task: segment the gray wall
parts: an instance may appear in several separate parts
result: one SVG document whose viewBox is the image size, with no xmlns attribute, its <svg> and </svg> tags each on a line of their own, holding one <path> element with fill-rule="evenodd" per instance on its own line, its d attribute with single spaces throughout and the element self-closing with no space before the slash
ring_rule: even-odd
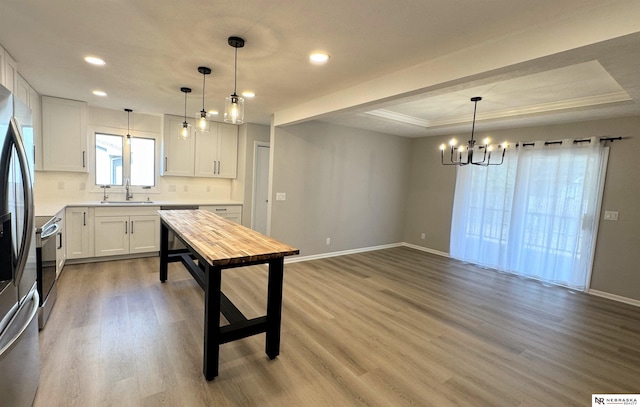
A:
<svg viewBox="0 0 640 407">
<path fill-rule="evenodd" d="M 254 145 L 256 141 L 269 142 L 270 136 L 270 126 L 248 123 L 239 126 L 238 141 L 238 159 L 237 178 L 233 180 L 231 192 L 231 199 L 243 203 L 243 212 L 242 223 L 244 226 L 251 227 L 252 218 L 253 198 L 254 162 Z"/>
<path fill-rule="evenodd" d="M 302 256 L 402 242 L 409 171 L 409 151 L 411 140 L 404 138 L 317 122 L 310 122 L 275 129 L 274 155 L 271 236 L 300 248 Z M 275 201 L 276 192 L 286 192 L 286 201 Z M 331 245 L 326 245 L 326 238 L 331 238 Z"/>
<path fill-rule="evenodd" d="M 637 209 L 640 203 L 640 162 L 637 157 L 640 147 L 640 139 L 636 135 L 640 126 L 640 118 L 634 117 L 497 131 L 478 134 L 478 140 L 488 136 L 497 141 L 552 140 L 598 136 L 622 136 L 631 138 L 611 144 L 602 208 L 602 214 L 599 226 L 591 284 L 592 289 L 640 301 L 640 213 Z M 411 172 L 403 241 L 444 252 L 449 252 L 450 224 L 455 182 L 455 168 L 441 166 L 438 145 L 448 142 L 451 136 L 413 139 L 411 147 Z M 619 220 L 615 222 L 602 220 L 605 209 L 619 211 Z M 468 140 L 469 135 L 455 135 L 460 140 Z M 422 232 L 426 232 L 426 239 L 419 238 Z"/>
</svg>

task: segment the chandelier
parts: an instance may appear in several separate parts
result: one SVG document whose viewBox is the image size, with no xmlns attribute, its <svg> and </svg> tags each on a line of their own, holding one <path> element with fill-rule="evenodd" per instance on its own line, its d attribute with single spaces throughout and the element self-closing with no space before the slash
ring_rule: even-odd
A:
<svg viewBox="0 0 640 407">
<path fill-rule="evenodd" d="M 471 137 L 466 147 L 462 145 L 457 146 L 457 142 L 454 138 L 450 142 L 450 149 L 449 160 L 445 163 L 445 156 L 446 144 L 440 145 L 441 155 L 441 159 L 442 165 L 450 165 L 465 166 L 470 164 L 482 166 L 499 165 L 503 163 L 505 154 L 507 147 L 507 143 L 500 144 L 496 146 L 492 145 L 489 138 L 485 138 L 482 145 L 476 145 L 474 138 L 477 102 L 482 100 L 482 97 L 477 96 L 470 99 L 474 104 L 474 112 L 472 126 Z M 492 152 L 496 151 L 500 156 L 500 160 L 491 161 Z M 476 159 L 481 156 L 482 160 Z M 476 158 L 474 161 L 474 154 Z"/>
</svg>

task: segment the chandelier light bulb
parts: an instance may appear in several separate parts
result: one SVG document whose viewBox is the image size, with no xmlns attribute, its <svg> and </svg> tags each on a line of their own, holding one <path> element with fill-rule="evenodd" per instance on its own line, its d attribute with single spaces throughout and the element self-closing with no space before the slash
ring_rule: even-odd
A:
<svg viewBox="0 0 640 407">
<path fill-rule="evenodd" d="M 452 147 L 456 146 L 457 142 L 458 141 L 454 138 L 452 139 L 451 139 L 449 143 Z"/>
<path fill-rule="evenodd" d="M 446 147 L 446 146 L 445 144 L 441 144 L 440 146 L 440 150 L 443 151 L 445 151 Z"/>
<path fill-rule="evenodd" d="M 486 138 L 483 140 L 484 144 L 484 145 L 488 145 L 490 142 L 490 138 L 486 137 L 488 138 Z"/>
</svg>

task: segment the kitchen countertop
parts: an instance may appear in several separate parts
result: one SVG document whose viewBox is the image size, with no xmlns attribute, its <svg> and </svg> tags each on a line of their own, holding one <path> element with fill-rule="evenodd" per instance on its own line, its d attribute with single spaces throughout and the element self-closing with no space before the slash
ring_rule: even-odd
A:
<svg viewBox="0 0 640 407">
<path fill-rule="evenodd" d="M 124 203 L 114 203 L 104 204 L 99 201 L 69 202 L 55 201 L 57 202 L 36 202 L 35 207 L 35 216 L 47 216 L 51 217 L 68 207 L 80 207 L 84 206 L 95 207 L 114 207 L 121 206 L 144 207 L 148 206 L 152 207 L 159 206 L 175 206 L 196 205 L 200 206 L 211 205 L 237 205 L 242 206 L 241 202 L 226 200 L 218 200 L 214 201 L 210 200 L 196 201 L 158 201 L 154 200 L 153 203 L 146 204 Z M 140 201 L 132 200 L 131 202 L 144 202 Z"/>
<path fill-rule="evenodd" d="M 268 260 L 274 258 L 299 254 L 299 249 L 293 247 L 226 219 L 206 210 L 169 210 L 160 212 L 160 218 L 177 234 L 211 265 L 220 266 Z"/>
</svg>

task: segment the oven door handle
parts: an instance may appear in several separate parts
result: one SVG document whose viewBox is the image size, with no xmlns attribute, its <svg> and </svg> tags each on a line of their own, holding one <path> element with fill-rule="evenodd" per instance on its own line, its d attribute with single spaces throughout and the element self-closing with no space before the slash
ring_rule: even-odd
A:
<svg viewBox="0 0 640 407">
<path fill-rule="evenodd" d="M 60 226 L 57 224 L 55 224 L 50 227 L 46 229 L 46 234 L 43 230 L 43 232 L 41 235 L 41 239 L 46 239 L 56 234 L 60 231 Z"/>
</svg>

